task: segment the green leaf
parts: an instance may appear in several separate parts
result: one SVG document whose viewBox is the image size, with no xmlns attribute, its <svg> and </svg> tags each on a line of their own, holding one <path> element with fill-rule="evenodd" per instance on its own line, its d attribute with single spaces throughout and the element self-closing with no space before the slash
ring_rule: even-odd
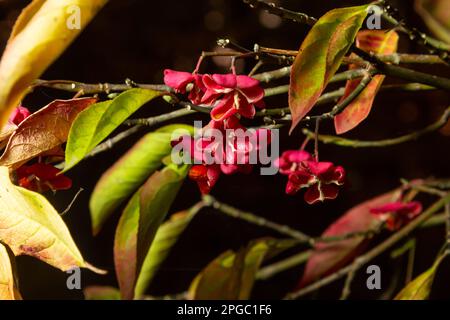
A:
<svg viewBox="0 0 450 320">
<path fill-rule="evenodd" d="M 149 251 L 144 260 L 136 285 L 135 292 L 135 296 L 138 297 L 142 296 L 145 292 L 162 264 L 181 235 L 193 219 L 197 212 L 195 209 L 190 211 L 183 211 L 176 214 L 172 215 L 170 220 L 161 225 L 157 232 Z"/>
<path fill-rule="evenodd" d="M 110 168 L 105 172 L 97 183 L 90 199 L 90 208 L 92 223 L 93 233 L 97 234 L 106 220 L 122 202 L 126 200 L 129 196 L 139 188 L 148 177 L 162 165 L 162 160 L 165 156 L 169 155 L 172 149 L 170 141 L 178 136 L 186 134 L 193 135 L 193 127 L 187 125 L 177 124 L 163 127 L 154 132 L 147 134 L 142 138 L 123 156 Z"/>
<path fill-rule="evenodd" d="M 72 125 L 69 135 L 66 148 L 66 162 L 64 172 L 75 166 L 79 162 L 98 144 L 102 141 L 133 113 L 146 103 L 155 98 L 161 95 L 161 92 L 150 90 L 135 88 L 122 93 L 114 99 L 98 103 L 85 110 L 79 114 Z"/>
<path fill-rule="evenodd" d="M 442 255 L 435 261 L 431 268 L 426 271 L 417 277 L 409 283 L 402 289 L 394 299 L 397 300 L 425 300 L 429 297 L 432 286 L 436 272 L 445 255 Z"/>
<path fill-rule="evenodd" d="M 118 289 L 113 287 L 107 286 L 89 286 L 84 289 L 83 292 L 86 300 L 120 300 L 120 293 Z"/>
<path fill-rule="evenodd" d="M 289 95 L 289 104 L 292 116 L 291 132 L 301 120 L 313 107 L 328 83 L 330 79 L 338 69 L 345 55 L 351 46 L 367 14 L 368 5 L 361 6 L 335 9 L 328 12 L 317 21 L 304 40 L 295 59 L 291 72 Z"/>
<path fill-rule="evenodd" d="M 157 230 L 167 214 L 183 181 L 187 174 L 189 166 L 185 165 L 178 167 L 174 165 L 169 165 L 160 171 L 156 171 L 134 195 L 123 212 L 116 230 L 114 249 L 114 257 L 117 276 L 121 293 L 123 299 L 134 299 L 134 290 L 138 275 L 155 236 Z"/>
<path fill-rule="evenodd" d="M 256 274 L 262 263 L 294 245 L 296 241 L 290 240 L 280 240 L 269 238 L 264 238 L 252 241 L 245 247 L 241 249 L 236 253 L 230 250 L 222 254 L 210 263 L 193 281 L 189 289 L 189 298 L 196 300 L 238 300 L 249 299 L 254 282 Z"/>
</svg>

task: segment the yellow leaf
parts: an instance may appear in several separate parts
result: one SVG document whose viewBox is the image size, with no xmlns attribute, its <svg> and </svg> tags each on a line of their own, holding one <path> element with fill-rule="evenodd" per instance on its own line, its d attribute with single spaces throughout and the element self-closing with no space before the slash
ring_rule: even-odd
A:
<svg viewBox="0 0 450 320">
<path fill-rule="evenodd" d="M 15 285 L 15 280 L 12 263 L 11 264 L 10 256 L 6 247 L 0 243 L 0 300 L 16 300 L 21 299 L 19 292 Z"/>
<path fill-rule="evenodd" d="M 397 295 L 394 299 L 397 300 L 424 300 L 428 299 L 431 292 L 432 287 L 433 283 L 437 270 L 443 259 L 446 255 L 443 255 L 438 258 L 430 268 L 421 274 L 406 285 Z"/>
<path fill-rule="evenodd" d="M 27 89 L 32 83 L 37 78 L 54 62 L 105 4 L 108 0 L 35 0 L 23 10 L 14 27 L 0 63 L 0 127 L 4 124 L 13 108 L 19 104 Z M 79 16 L 79 26 L 70 22 L 76 22 Z"/>
<path fill-rule="evenodd" d="M 75 267 L 83 267 L 88 268 L 96 272 L 101 272 L 88 264 L 84 260 L 72 238 L 67 227 L 58 213 L 48 201 L 42 195 L 16 186 L 11 183 L 9 176 L 9 171 L 7 167 L 0 167 L 0 241 L 9 246 L 15 255 L 29 255 L 37 258 L 51 265 L 64 271 L 70 270 Z"/>
</svg>

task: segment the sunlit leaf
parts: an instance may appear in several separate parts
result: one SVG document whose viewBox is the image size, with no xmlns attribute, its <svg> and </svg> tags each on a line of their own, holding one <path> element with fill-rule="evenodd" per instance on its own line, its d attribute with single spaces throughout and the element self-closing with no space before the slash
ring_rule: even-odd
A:
<svg viewBox="0 0 450 320">
<path fill-rule="evenodd" d="M 306 265 L 304 273 L 299 285 L 302 287 L 323 277 L 351 262 L 358 253 L 363 250 L 367 242 L 363 236 L 358 236 L 343 240 L 318 243 L 315 248 Z M 378 227 L 382 222 L 370 213 L 370 209 L 398 198 L 399 194 L 397 190 L 395 190 L 364 202 L 352 208 L 328 227 L 321 236 L 324 237 L 333 237 L 354 232 L 363 232 Z"/>
<path fill-rule="evenodd" d="M 86 300 L 120 300 L 120 291 L 116 288 L 108 286 L 91 286 L 84 288 L 83 292 Z"/>
<path fill-rule="evenodd" d="M 7 249 L 4 245 L 0 243 L 0 300 L 16 300 L 21 299 L 21 297 L 17 287 L 14 272 L 14 268 L 12 264 L 12 259 L 15 259 L 9 253 Z"/>
<path fill-rule="evenodd" d="M 428 299 L 437 270 L 440 264 L 445 256 L 440 256 L 429 269 L 414 279 L 405 286 L 398 294 L 394 299 L 397 300 L 424 300 Z"/>
<path fill-rule="evenodd" d="M 65 171 L 73 167 L 87 155 L 91 150 L 111 133 L 132 114 L 149 101 L 161 95 L 158 91 L 135 88 L 122 93 L 112 100 L 101 102 L 92 106 L 79 114 L 75 120 L 70 130 L 66 148 L 66 158 Z"/>
<path fill-rule="evenodd" d="M 136 281 L 147 254 L 154 239 L 157 230 L 165 218 L 188 171 L 188 166 L 184 165 L 179 167 L 171 164 L 160 171 L 156 171 L 133 196 L 124 211 L 117 226 L 114 247 L 114 256 L 116 271 L 122 298 L 125 299 L 133 299 Z"/>
<path fill-rule="evenodd" d="M 170 141 L 180 135 L 185 134 L 189 135 L 193 133 L 193 127 L 185 125 L 169 125 L 146 135 L 142 138 L 123 156 L 110 168 L 105 172 L 97 183 L 90 199 L 90 208 L 93 232 L 97 234 L 105 221 L 123 201 L 125 201 L 132 193 L 136 191 L 149 176 L 162 165 L 162 160 L 165 156 L 169 155 L 172 149 Z"/>
<path fill-rule="evenodd" d="M 189 289 L 189 298 L 196 300 L 240 300 L 249 299 L 255 279 L 256 273 L 260 267 L 263 261 L 271 258 L 285 250 L 293 246 L 295 242 L 288 240 L 280 240 L 265 238 L 253 241 L 236 253 L 230 250 L 222 254 L 211 262 L 193 281 Z"/>
<path fill-rule="evenodd" d="M 354 128 L 366 118 L 369 114 L 376 95 L 385 77 L 384 75 L 375 75 L 363 91 L 339 114 L 334 119 L 335 127 L 337 134 L 342 134 Z M 378 54 L 391 54 L 396 53 L 398 41 L 398 35 L 394 30 L 387 32 L 384 30 L 366 30 L 358 32 L 356 43 L 358 47 L 367 52 L 372 52 Z M 347 81 L 344 95 L 341 100 L 345 99 L 358 85 L 361 80 L 356 79 Z M 359 67 L 351 64 L 350 69 L 355 69 Z M 357 57 L 353 53 L 350 57 Z"/>
<path fill-rule="evenodd" d="M 36 79 L 52 64 L 86 26 L 108 0 L 35 0 L 23 10 L 15 25 L 0 62 L 0 127 L 5 123 L 11 111 L 20 103 L 27 89 L 32 83 Z M 79 11 L 79 28 L 69 28 L 67 23 L 73 20 L 74 9 Z"/>
<path fill-rule="evenodd" d="M 450 1 L 446 0 L 415 0 L 415 7 L 417 12 L 422 18 L 427 26 L 435 36 L 441 40 L 446 42 L 450 44 Z"/>
<path fill-rule="evenodd" d="M 292 119 L 291 132 L 301 120 L 313 107 L 331 78 L 338 69 L 345 55 L 352 44 L 367 14 L 368 5 L 361 6 L 335 9 L 328 12 L 317 21 L 309 32 L 303 42 L 295 59 L 291 72 L 289 92 L 289 106 L 291 111 Z"/>
<path fill-rule="evenodd" d="M 135 293 L 135 297 L 140 297 L 145 293 L 147 289 L 161 265 L 170 253 L 170 251 L 189 224 L 192 220 L 196 213 L 196 211 L 183 211 L 171 216 L 170 220 L 164 223 L 159 227 L 149 251 L 145 258 L 136 284 Z"/>
<path fill-rule="evenodd" d="M 7 245 L 13 251 L 15 255 L 27 255 L 35 257 L 51 265 L 64 271 L 70 270 L 75 267 L 84 267 L 92 269 L 94 271 L 99 271 L 94 268 L 85 262 L 71 236 L 67 227 L 58 213 L 46 199 L 42 195 L 16 186 L 11 183 L 9 176 L 9 171 L 7 167 L 0 167 L 0 241 Z"/>
<path fill-rule="evenodd" d="M 66 142 L 71 125 L 78 114 L 96 101 L 96 98 L 79 98 L 81 99 L 63 100 L 55 100 L 43 108 L 26 118 L 18 127 L 10 137 L 8 143 L 4 152 L 0 158 L 0 165 L 9 167 L 14 169 L 18 167 L 29 160 L 57 147 Z"/>
</svg>

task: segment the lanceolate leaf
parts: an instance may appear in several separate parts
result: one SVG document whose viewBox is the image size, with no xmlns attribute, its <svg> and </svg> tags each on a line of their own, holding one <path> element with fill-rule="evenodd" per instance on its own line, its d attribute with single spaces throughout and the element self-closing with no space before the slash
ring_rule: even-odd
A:
<svg viewBox="0 0 450 320">
<path fill-rule="evenodd" d="M 398 294 L 395 298 L 395 300 L 425 300 L 429 297 L 432 286 L 436 272 L 440 264 L 443 260 L 445 256 L 440 256 L 428 270 L 423 273 L 406 285 Z"/>
<path fill-rule="evenodd" d="M 177 167 L 174 165 L 170 165 L 159 171 L 155 172 L 132 198 L 125 209 L 118 224 L 115 237 L 114 250 L 114 256 L 117 276 L 121 293 L 122 299 L 132 299 L 134 296 L 135 284 L 143 263 L 155 236 L 156 232 L 166 215 L 188 171 L 188 165 Z"/>
<path fill-rule="evenodd" d="M 106 286 L 89 286 L 84 289 L 83 292 L 86 300 L 120 300 L 120 292 L 117 288 Z"/>
<path fill-rule="evenodd" d="M 291 132 L 301 120 L 313 107 L 328 83 L 339 67 L 345 55 L 352 44 L 367 14 L 368 5 L 336 9 L 330 11 L 320 18 L 312 28 L 303 42 L 295 59 L 291 72 L 289 94 L 289 105 L 292 116 L 292 121 Z"/>
<path fill-rule="evenodd" d="M 15 255 L 29 255 L 37 258 L 61 270 L 66 271 L 74 267 L 86 267 L 96 270 L 87 264 L 83 259 L 60 215 L 42 195 L 16 186 L 12 184 L 9 178 L 9 170 L 5 167 L 0 167 L 0 241 L 9 246 Z"/>
<path fill-rule="evenodd" d="M 11 259 L 15 258 L 11 257 L 6 247 L 0 243 L 0 300 L 14 300 L 21 299 L 18 289 L 16 286 L 16 284 L 13 267 Z"/>
<path fill-rule="evenodd" d="M 103 6 L 108 0 L 34 0 L 29 6 L 24 9 L 17 21 L 0 62 L 0 127 L 4 124 L 13 108 L 17 106 L 22 99 L 27 89 L 37 77 L 41 75 L 53 61 L 55 61 Z M 74 8 L 79 11 L 79 26 L 69 29 L 68 24 L 74 17 L 70 16 L 75 13 Z"/>
<path fill-rule="evenodd" d="M 92 194 L 90 201 L 90 209 L 92 221 L 93 233 L 97 234 L 105 221 L 116 208 L 141 186 L 144 181 L 156 170 L 161 166 L 162 160 L 165 156 L 169 155 L 172 149 L 171 144 L 171 140 L 176 138 L 175 133 L 181 131 L 176 135 L 183 134 L 193 134 L 193 126 L 181 125 L 170 125 L 148 134 L 142 138 L 123 156 L 110 168 L 104 173 L 98 182 Z"/>
<path fill-rule="evenodd" d="M 125 120 L 147 102 L 161 95 L 161 93 L 156 91 L 136 88 L 122 93 L 114 99 L 96 104 L 83 112 L 76 118 L 70 130 L 69 136 L 66 148 L 66 163 L 64 171 L 66 171 L 74 166 L 86 156 L 91 150 L 111 133 Z"/>
<path fill-rule="evenodd" d="M 417 13 L 422 17 L 424 21 L 427 26 L 436 37 L 450 44 L 450 2 L 447 0 L 416 0 L 415 5 Z"/>
<path fill-rule="evenodd" d="M 159 268 L 169 254 L 170 251 L 196 214 L 196 211 L 183 211 L 171 216 L 170 220 L 161 225 L 156 234 L 153 242 L 147 255 L 146 256 L 136 284 L 135 293 L 135 297 L 141 297 L 146 291 Z"/>
<path fill-rule="evenodd" d="M 309 284 L 349 263 L 367 243 L 363 237 L 353 237 L 348 239 L 338 241 L 319 243 L 315 246 L 314 251 L 307 262 L 304 273 L 299 285 L 301 287 Z M 380 205 L 397 199 L 399 195 L 397 189 L 362 203 L 351 209 L 327 228 L 322 235 L 324 237 L 338 236 L 354 232 L 359 232 L 366 231 L 379 226 L 381 221 L 370 213 L 370 209 Z"/>
<path fill-rule="evenodd" d="M 55 100 L 43 108 L 31 115 L 22 122 L 10 137 L 8 143 L 4 152 L 0 159 L 0 165 L 9 167 L 14 169 L 18 167 L 29 160 L 57 147 L 66 142 L 72 123 L 78 114 L 96 101 L 96 98 L 79 98 L 81 99 L 63 100 Z"/>
<path fill-rule="evenodd" d="M 354 128 L 366 118 L 371 110 L 374 99 L 384 79 L 384 75 L 375 75 L 363 91 L 346 107 L 344 111 L 337 115 L 334 119 L 335 127 L 337 134 L 342 134 Z M 359 32 L 356 39 L 356 43 L 358 47 L 365 51 L 380 54 L 391 54 L 396 53 L 398 41 L 398 35 L 394 30 L 387 32 L 384 30 L 365 30 Z M 359 84 L 360 80 L 355 79 L 347 82 L 344 95 L 341 99 L 345 99 Z M 349 69 L 355 69 L 357 66 L 352 65 Z M 351 56 L 356 57 L 353 53 Z"/>
<path fill-rule="evenodd" d="M 279 240 L 267 238 L 250 242 L 248 246 L 241 249 L 236 253 L 230 250 L 222 254 L 210 263 L 193 281 L 189 289 L 189 298 L 196 300 L 238 300 L 249 299 L 255 279 L 256 273 L 260 267 L 263 261 L 271 258 L 294 245 L 294 242 L 290 240 Z"/>
</svg>

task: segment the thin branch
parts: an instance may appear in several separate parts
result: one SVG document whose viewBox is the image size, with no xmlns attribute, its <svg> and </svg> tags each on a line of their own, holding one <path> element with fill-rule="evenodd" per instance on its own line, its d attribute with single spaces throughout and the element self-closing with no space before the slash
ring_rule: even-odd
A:
<svg viewBox="0 0 450 320">
<path fill-rule="evenodd" d="M 413 92 L 422 91 L 427 91 L 436 90 L 437 88 L 431 86 L 418 83 L 406 83 L 404 84 L 396 84 L 384 85 L 379 89 L 382 91 L 392 90 L 393 91 L 409 91 Z M 289 85 L 281 85 L 281 86 L 266 88 L 265 91 L 265 97 L 273 96 L 286 93 L 289 91 Z M 343 95 L 342 93 L 339 97 Z"/>
<path fill-rule="evenodd" d="M 257 74 L 256 73 L 253 77 L 261 82 L 266 83 L 279 79 L 290 76 L 291 68 L 290 66 L 284 67 L 278 69 Z M 367 69 L 355 69 L 353 70 L 349 70 L 336 74 L 330 79 L 329 83 L 332 83 L 360 78 L 367 74 Z"/>
<path fill-rule="evenodd" d="M 97 155 L 98 154 L 111 149 L 118 143 L 122 141 L 132 135 L 138 132 L 142 129 L 149 126 L 154 126 L 173 119 L 194 113 L 195 111 L 188 109 L 179 109 L 169 113 L 163 114 L 157 116 L 141 119 L 131 119 L 124 122 L 125 125 L 132 125 L 132 127 L 122 132 L 100 144 L 93 149 L 85 158 L 89 158 Z"/>
<path fill-rule="evenodd" d="M 449 253 L 450 251 L 450 205 L 448 202 L 447 205 L 445 207 L 445 217 L 446 235 L 446 252 Z"/>
<path fill-rule="evenodd" d="M 78 197 L 84 189 L 82 188 L 80 188 L 75 195 L 71 201 L 68 205 L 63 212 L 60 213 L 61 217 L 62 216 L 68 213 L 71 209 L 73 205 L 77 199 Z"/>
<path fill-rule="evenodd" d="M 352 267 L 351 269 L 348 273 L 345 282 L 341 295 L 340 300 L 346 300 L 350 294 L 351 292 L 351 285 L 358 269 L 359 262 L 358 261 L 359 258 L 358 258 L 352 263 Z"/>
<path fill-rule="evenodd" d="M 308 260 L 311 255 L 313 251 L 311 250 L 307 250 L 291 256 L 283 260 L 274 263 L 264 267 L 259 270 L 256 275 L 256 280 L 266 280 L 274 276 L 279 273 L 300 265 L 304 263 Z"/>
<path fill-rule="evenodd" d="M 196 111 L 189 109 L 185 108 L 187 109 L 181 109 L 177 110 L 167 113 L 147 118 L 133 119 L 127 120 L 123 123 L 126 125 L 135 125 L 154 126 L 163 122 L 171 120 L 188 115 L 195 113 L 196 113 Z"/>
<path fill-rule="evenodd" d="M 414 271 L 414 264 L 416 247 L 416 243 L 415 238 L 411 246 L 408 251 L 407 266 L 405 280 L 405 285 L 407 285 L 412 279 Z"/>
<path fill-rule="evenodd" d="M 397 21 L 389 12 L 391 6 L 386 5 L 384 1 L 379 2 L 384 5 L 385 12 L 383 12 L 382 17 L 388 22 L 394 25 L 398 31 L 402 32 L 408 35 L 409 39 L 418 41 L 422 45 L 429 48 L 430 52 L 438 50 L 442 59 L 447 60 L 449 59 L 450 45 L 444 42 L 438 40 L 414 28 L 409 28 L 402 22 Z M 305 24 L 312 26 L 317 22 L 317 19 L 308 15 L 285 9 L 281 7 L 277 6 L 273 3 L 268 3 L 261 0 L 242 0 L 246 3 L 250 4 L 252 8 L 259 7 L 268 12 L 279 16 L 282 18 Z"/>
<path fill-rule="evenodd" d="M 381 61 L 397 65 L 400 64 L 440 64 L 447 65 L 440 57 L 436 55 L 424 54 L 409 54 L 396 53 L 387 55 L 379 54 L 374 55 Z M 298 51 L 264 47 L 256 45 L 257 51 L 259 53 L 269 53 L 275 55 L 282 55 L 294 57 L 298 55 Z M 359 57 L 344 57 L 343 64 L 364 64 L 365 60 Z"/>
<path fill-rule="evenodd" d="M 71 92 L 78 92 L 82 91 L 84 95 L 90 95 L 100 93 L 104 93 L 108 94 L 114 92 L 120 92 L 128 90 L 136 86 L 140 88 L 153 90 L 157 91 L 168 92 L 173 92 L 172 88 L 165 85 L 155 84 L 136 84 L 133 86 L 128 83 L 122 84 L 101 83 L 95 84 L 90 84 L 67 80 L 44 80 L 38 79 L 33 83 L 32 88 L 40 86 L 40 87 L 44 87 Z"/>
<path fill-rule="evenodd" d="M 424 46 L 428 48 L 430 52 L 439 51 L 441 58 L 448 61 L 449 57 L 450 49 L 450 44 L 445 43 L 430 36 L 422 32 L 415 28 L 409 28 L 403 21 L 399 21 L 389 12 L 392 8 L 388 5 L 385 5 L 385 11 L 382 15 L 382 18 L 389 23 L 395 26 L 396 30 L 406 34 L 410 40 L 415 41 Z"/>
<path fill-rule="evenodd" d="M 256 278 L 259 280 L 266 280 L 282 272 L 298 266 L 306 262 L 309 258 L 313 252 L 313 250 L 307 250 L 291 256 L 287 258 L 269 265 L 260 269 L 257 274 Z M 364 231 L 349 233 L 343 235 L 337 236 L 318 237 L 313 239 L 316 243 L 321 242 L 330 242 L 339 241 L 359 236 L 370 237 L 374 235 L 380 231 L 378 230 L 367 230 Z M 428 228 L 433 227 L 444 224 L 446 221 L 446 213 L 441 213 L 435 215 L 422 224 L 419 228 Z"/>
<path fill-rule="evenodd" d="M 370 82 L 372 78 L 370 73 L 368 71 L 366 74 L 359 83 L 357 87 L 344 99 L 335 106 L 333 108 L 329 113 L 326 113 L 320 116 L 321 119 L 328 118 L 332 118 L 344 110 L 350 103 L 356 99 L 359 95 L 367 86 Z"/>
<path fill-rule="evenodd" d="M 268 3 L 264 1 L 260 0 L 243 0 L 244 3 L 248 4 L 252 8 L 260 8 L 270 13 L 278 16 L 284 19 L 291 20 L 299 23 L 306 24 L 312 26 L 317 22 L 317 19 L 309 16 L 305 14 L 285 9 L 281 7 L 277 6 L 273 3 Z"/>
<path fill-rule="evenodd" d="M 253 224 L 271 229 L 281 234 L 283 234 L 300 241 L 309 243 L 313 244 L 313 238 L 297 230 L 293 229 L 286 225 L 281 225 L 277 223 L 273 222 L 261 217 L 254 215 L 253 213 L 245 212 L 218 201 L 210 195 L 204 195 L 203 200 L 206 206 L 212 207 L 229 216 L 246 221 Z"/>
<path fill-rule="evenodd" d="M 441 128 L 446 124 L 450 117 L 450 107 L 448 107 L 437 121 L 420 130 L 399 137 L 388 139 L 373 141 L 369 141 L 355 140 L 343 138 L 337 136 L 325 135 L 319 135 L 319 141 L 326 144 L 333 144 L 346 147 L 360 148 L 373 147 L 383 147 L 395 145 L 420 138 L 422 136 L 435 131 Z M 308 136 L 313 137 L 315 133 L 307 129 L 303 129 L 303 133 Z"/>
<path fill-rule="evenodd" d="M 450 79 L 429 74 L 386 63 L 380 60 L 377 56 L 372 53 L 368 53 L 354 45 L 352 47 L 353 52 L 365 60 L 369 62 L 376 68 L 378 73 L 387 75 L 401 79 L 409 81 L 413 81 L 439 88 L 446 90 L 450 90 Z"/>
<path fill-rule="evenodd" d="M 357 270 L 367 263 L 391 247 L 399 241 L 408 235 L 432 216 L 450 202 L 450 192 L 447 195 L 436 202 L 432 205 L 418 217 L 394 234 L 386 240 L 363 255 L 360 256 L 357 260 L 357 264 L 351 264 L 328 276 L 310 285 L 299 290 L 286 295 L 285 299 L 296 299 L 320 288 L 328 284 L 345 276 L 350 272 Z"/>
<path fill-rule="evenodd" d="M 114 145 L 118 143 L 139 131 L 145 127 L 141 125 L 136 125 L 120 133 L 115 136 L 96 146 L 90 153 L 85 156 L 85 159 L 95 156 L 100 153 L 108 150 L 112 149 Z"/>
</svg>

